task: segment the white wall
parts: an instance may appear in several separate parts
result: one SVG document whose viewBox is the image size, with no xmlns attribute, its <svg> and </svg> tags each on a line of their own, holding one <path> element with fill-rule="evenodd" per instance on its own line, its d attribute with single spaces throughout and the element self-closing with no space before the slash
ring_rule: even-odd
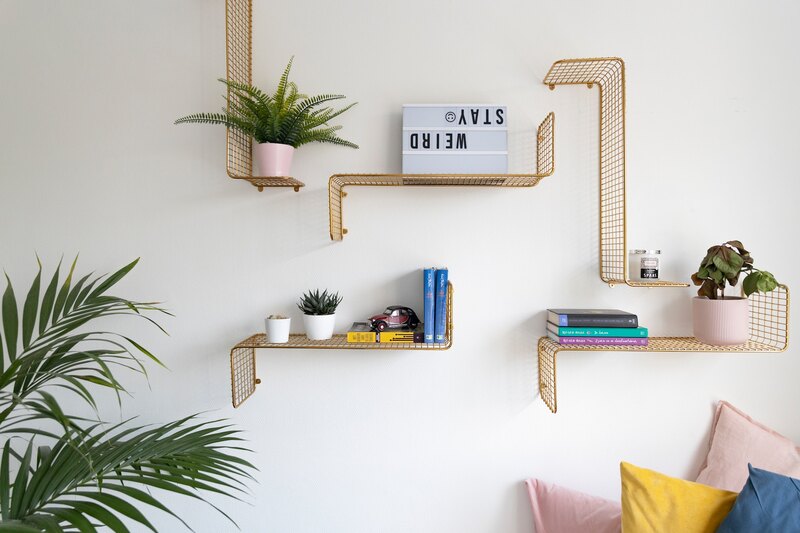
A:
<svg viewBox="0 0 800 533">
<path fill-rule="evenodd" d="M 618 498 L 620 459 L 678 476 L 695 476 L 706 444 L 714 401 L 726 399 L 800 442 L 797 347 L 781 355 L 566 353 L 558 361 L 559 414 L 553 416 L 538 398 L 535 345 L 547 306 L 620 307 L 636 312 L 655 335 L 689 333 L 690 289 L 649 290 L 606 287 L 597 277 L 597 95 L 582 87 L 548 90 L 540 82 L 555 59 L 615 55 L 626 59 L 628 85 L 629 245 L 664 249 L 670 277 L 686 279 L 710 244 L 738 237 L 753 251 L 756 262 L 790 286 L 800 287 L 794 234 L 798 226 L 797 146 L 800 142 L 800 113 L 795 94 L 800 79 L 795 32 L 800 9 L 796 2 L 672 2 L 669 7 L 642 2 L 446 1 L 255 2 L 254 82 L 271 87 L 290 56 L 295 55 L 294 79 L 307 92 L 340 91 L 360 104 L 339 121 L 361 150 L 309 145 L 296 154 L 295 175 L 308 185 L 301 191 L 257 191 L 225 177 L 223 128 L 171 125 L 179 115 L 221 107 L 224 48 L 224 0 L 74 1 L 0 0 L 0 265 L 22 286 L 32 279 L 37 251 L 49 266 L 80 251 L 83 270 L 109 271 L 140 255 L 143 261 L 120 291 L 135 299 L 161 298 L 177 317 L 166 321 L 170 338 L 134 326 L 133 331 L 168 363 L 171 372 L 152 369 L 151 390 L 141 378 L 129 379 L 134 395 L 120 414 L 109 401 L 108 418 L 138 415 L 143 422 L 165 421 L 199 410 L 230 418 L 247 433 L 259 471 L 248 505 L 222 502 L 246 532 L 528 532 L 533 528 L 521 480 L 530 475 L 595 494 Z M 336 244 L 328 239 L 326 185 L 333 172 L 399 172 L 400 107 L 404 102 L 505 102 L 509 107 L 515 170 L 532 161 L 533 128 L 551 109 L 557 113 L 556 173 L 533 189 L 356 189 L 345 200 L 346 239 Z M 418 267 L 447 263 L 455 286 L 455 345 L 447 352 L 263 351 L 257 355 L 261 386 L 240 410 L 229 407 L 229 347 L 259 329 L 267 312 L 288 312 L 299 321 L 294 302 L 304 289 L 319 286 L 341 291 L 340 327 L 394 302 L 420 303 Z M 212 510 L 165 496 L 201 532 L 229 531 L 230 526 Z M 409 216 L 414 220 L 398 238 L 385 234 L 380 222 Z M 160 518 L 164 531 L 178 530 L 174 519 Z"/>
</svg>

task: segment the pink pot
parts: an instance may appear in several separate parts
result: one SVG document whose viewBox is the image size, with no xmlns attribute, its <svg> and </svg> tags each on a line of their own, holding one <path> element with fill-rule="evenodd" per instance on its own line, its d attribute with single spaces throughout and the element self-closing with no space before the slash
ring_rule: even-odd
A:
<svg viewBox="0 0 800 533">
<path fill-rule="evenodd" d="M 257 175 L 262 176 L 282 176 L 286 177 L 290 176 L 290 172 L 293 154 L 296 149 L 289 145 L 276 143 L 259 143 L 254 145 L 253 149 L 253 153 L 257 168 Z"/>
<path fill-rule="evenodd" d="M 747 298 L 733 297 L 725 297 L 724 299 L 712 300 L 705 297 L 694 297 L 693 302 L 693 314 L 694 336 L 703 343 L 720 346 L 743 344 L 749 340 L 749 304 Z"/>
</svg>

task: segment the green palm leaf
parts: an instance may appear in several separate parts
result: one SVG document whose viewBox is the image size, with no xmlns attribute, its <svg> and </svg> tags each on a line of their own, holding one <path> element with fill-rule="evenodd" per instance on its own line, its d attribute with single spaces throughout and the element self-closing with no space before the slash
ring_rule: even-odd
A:
<svg viewBox="0 0 800 533">
<path fill-rule="evenodd" d="M 0 307 L 6 351 L 0 351 L 0 433 L 5 440 L 0 457 L 0 532 L 94 532 L 104 526 L 115 532 L 127 532 L 126 520 L 156 531 L 144 511 L 158 509 L 192 528 L 150 492 L 166 491 L 204 501 L 203 492 L 237 497 L 246 491 L 244 482 L 251 479 L 252 464 L 234 454 L 243 451 L 238 431 L 220 421 L 202 422 L 196 415 L 159 426 L 132 426 L 126 423 L 109 426 L 63 409 L 60 391 L 75 395 L 96 411 L 92 389 L 97 386 L 113 390 L 119 399 L 125 388 L 115 374 L 123 368 L 146 375 L 146 360 L 164 366 L 152 352 L 129 336 L 91 328 L 95 321 L 124 315 L 162 327 L 147 314 L 169 314 L 156 303 L 131 301 L 107 293 L 136 266 L 138 259 L 107 276 L 84 275 L 73 285 L 76 260 L 59 287 L 60 264 L 41 296 L 42 264 L 24 298 L 21 324 L 13 288 L 8 276 Z M 47 442 L 52 448 L 35 448 L 36 442 Z M 61 431 L 51 431 L 54 421 Z"/>
</svg>

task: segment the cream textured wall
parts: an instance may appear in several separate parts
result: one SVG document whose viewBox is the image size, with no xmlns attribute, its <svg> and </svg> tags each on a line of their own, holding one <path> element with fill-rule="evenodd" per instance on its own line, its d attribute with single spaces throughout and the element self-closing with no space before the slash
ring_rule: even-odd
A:
<svg viewBox="0 0 800 533">
<path fill-rule="evenodd" d="M 649 290 L 605 287 L 597 277 L 597 94 L 581 87 L 548 90 L 540 82 L 554 59 L 616 55 L 627 60 L 629 245 L 663 249 L 669 275 L 685 280 L 710 244 L 739 237 L 780 280 L 799 291 L 797 228 L 800 61 L 795 34 L 800 8 L 796 2 L 647 2 L 441 1 L 255 2 L 254 82 L 271 87 L 290 56 L 295 55 L 294 79 L 307 92 L 340 91 L 360 104 L 339 121 L 361 150 L 309 145 L 296 154 L 295 175 L 308 185 L 302 190 L 257 191 L 225 177 L 223 129 L 171 125 L 179 115 L 220 107 L 224 69 L 224 0 L 70 1 L 0 0 L 0 265 L 21 285 L 32 279 L 37 251 L 49 266 L 80 251 L 83 269 L 106 272 L 140 255 L 143 261 L 121 290 L 130 297 L 163 299 L 176 317 L 165 322 L 171 337 L 146 329 L 133 331 L 168 363 L 170 372 L 152 369 L 151 388 L 140 378 L 129 379 L 133 393 L 120 414 L 110 397 L 105 413 L 111 420 L 135 415 L 143 422 L 166 421 L 197 410 L 231 419 L 247 433 L 259 473 L 247 505 L 221 501 L 246 532 L 524 533 L 533 530 L 521 480 L 530 475 L 598 495 L 618 498 L 620 459 L 678 476 L 694 477 L 705 449 L 714 402 L 724 398 L 799 442 L 798 347 L 780 355 L 566 353 L 558 359 L 559 413 L 553 416 L 538 398 L 535 348 L 547 306 L 618 307 L 636 312 L 655 335 L 689 333 L 691 289 Z M 459 189 L 354 190 L 346 200 L 345 218 L 350 234 L 339 244 L 328 240 L 326 184 L 333 172 L 399 172 L 400 110 L 404 102 L 502 102 L 509 106 L 513 169 L 533 164 L 533 129 L 549 110 L 557 112 L 556 173 L 531 190 Z M 456 345 L 447 352 L 263 351 L 257 355 L 261 386 L 241 409 L 229 407 L 228 349 L 261 327 L 264 314 L 283 311 L 300 321 L 294 302 L 303 289 L 319 286 L 341 291 L 340 328 L 395 301 L 419 305 L 419 267 L 448 264 L 455 287 Z M 201 532 L 231 531 L 230 524 L 206 507 L 165 496 Z M 160 516 L 163 531 L 178 531 L 176 521 Z M 403 230 L 395 236 L 384 228 L 399 219 Z"/>
</svg>

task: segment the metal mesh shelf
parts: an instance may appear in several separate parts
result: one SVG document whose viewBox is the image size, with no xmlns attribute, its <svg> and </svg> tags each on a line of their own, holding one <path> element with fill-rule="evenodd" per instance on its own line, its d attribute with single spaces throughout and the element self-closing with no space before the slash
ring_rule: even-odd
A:
<svg viewBox="0 0 800 533">
<path fill-rule="evenodd" d="M 624 61 L 620 58 L 584 58 L 559 60 L 553 64 L 543 81 L 552 91 L 558 85 L 586 85 L 590 89 L 597 85 L 599 92 L 599 113 L 600 117 L 599 140 L 600 221 L 600 278 L 609 285 L 624 284 L 633 287 L 688 287 L 687 283 L 664 281 L 633 281 L 629 279 L 627 256 L 626 211 L 625 110 L 626 102 Z"/>
<path fill-rule="evenodd" d="M 552 175 L 554 171 L 554 139 L 555 117 L 551 111 L 537 129 L 537 166 L 535 174 L 468 174 L 464 175 L 456 174 L 443 175 L 423 174 L 339 174 L 331 176 L 329 183 L 329 215 L 331 240 L 341 241 L 348 230 L 343 227 L 342 201 L 347 194 L 344 188 L 348 186 L 446 186 L 469 187 L 534 187 L 545 177 Z"/>
<path fill-rule="evenodd" d="M 340 334 L 334 335 L 331 339 L 318 341 L 310 340 L 303 334 L 291 334 L 288 343 L 271 343 L 267 341 L 266 335 L 262 333 L 252 335 L 234 346 L 231 350 L 230 359 L 231 368 L 232 402 L 234 407 L 238 407 L 255 392 L 256 385 L 261 382 L 256 375 L 255 349 L 317 349 L 360 350 L 399 350 L 414 351 L 447 350 L 453 345 L 453 315 L 452 302 L 453 288 L 452 283 L 448 283 L 448 289 L 446 305 L 446 324 L 445 332 L 446 342 L 438 344 L 430 343 L 348 343 L 346 335 Z"/>
<path fill-rule="evenodd" d="M 252 84 L 252 0 L 226 0 L 226 77 L 230 80 L 248 84 Z M 226 167 L 229 178 L 248 181 L 260 191 L 267 187 L 290 187 L 297 191 L 305 184 L 291 177 L 275 176 L 253 176 L 252 141 L 251 137 L 239 131 L 227 129 L 226 150 L 227 154 Z M 228 102 L 237 98 L 229 89 Z"/>
<path fill-rule="evenodd" d="M 717 346 L 705 344 L 692 337 L 650 337 L 647 346 L 606 346 L 562 345 L 547 337 L 541 337 L 538 342 L 539 396 L 553 413 L 557 413 L 556 355 L 561 351 L 616 351 L 721 353 L 777 353 L 785 351 L 788 347 L 789 325 L 789 289 L 782 285 L 768 294 L 755 293 L 749 297 L 750 321 L 750 340 L 743 345 L 725 346 Z"/>
</svg>

